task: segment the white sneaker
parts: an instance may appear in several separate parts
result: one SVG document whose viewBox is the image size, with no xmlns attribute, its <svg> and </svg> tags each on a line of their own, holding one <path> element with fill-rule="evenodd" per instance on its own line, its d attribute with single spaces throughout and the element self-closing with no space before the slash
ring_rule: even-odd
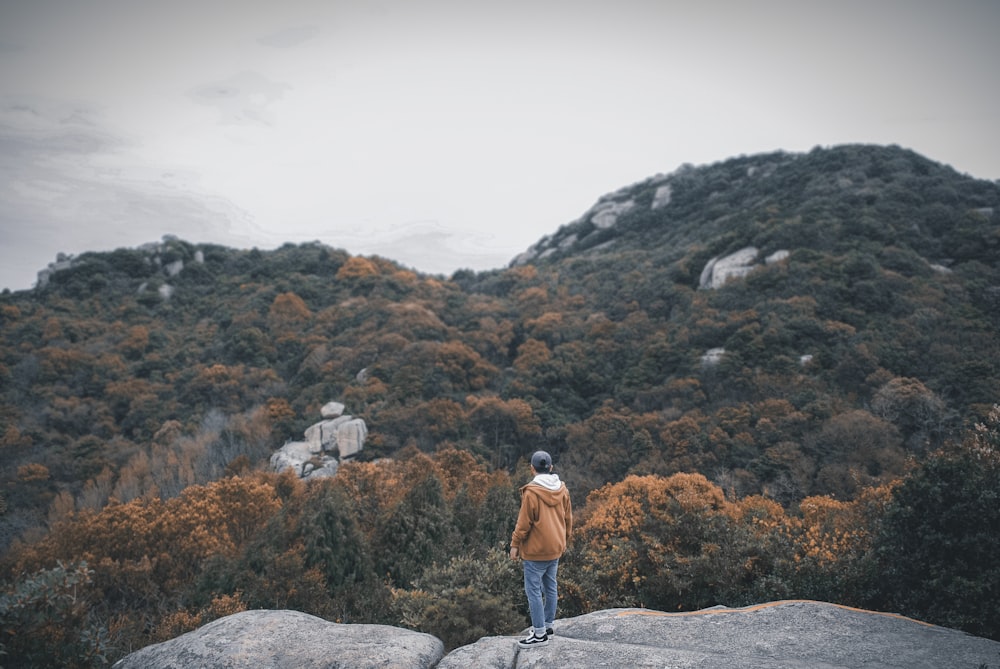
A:
<svg viewBox="0 0 1000 669">
<path fill-rule="evenodd" d="M 548 644 L 548 634 L 545 634 L 540 637 L 536 635 L 533 632 L 524 638 L 518 641 L 518 646 L 521 648 L 529 648 L 539 646 L 543 646 Z"/>
</svg>

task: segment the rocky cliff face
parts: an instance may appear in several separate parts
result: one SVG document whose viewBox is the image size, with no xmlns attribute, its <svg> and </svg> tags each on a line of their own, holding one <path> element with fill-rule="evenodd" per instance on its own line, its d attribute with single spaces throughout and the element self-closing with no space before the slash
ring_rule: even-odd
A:
<svg viewBox="0 0 1000 669">
<path fill-rule="evenodd" d="M 341 625 L 293 611 L 249 611 L 220 619 L 182 637 L 135 652 L 116 664 L 114 669 L 178 669 L 195 666 L 211 669 L 242 667 L 338 667 L 420 669 L 571 667 L 577 669 L 604 667 L 633 667 L 799 669 L 807 667 L 931 669 L 993 666 L 1000 658 L 1000 643 L 892 614 L 878 613 L 813 601 L 782 601 L 735 609 L 720 607 L 685 613 L 667 613 L 643 609 L 612 609 L 556 621 L 555 635 L 545 647 L 519 650 L 514 636 L 485 638 L 443 656 L 443 644 L 435 637 L 398 628 L 375 625 Z"/>
</svg>

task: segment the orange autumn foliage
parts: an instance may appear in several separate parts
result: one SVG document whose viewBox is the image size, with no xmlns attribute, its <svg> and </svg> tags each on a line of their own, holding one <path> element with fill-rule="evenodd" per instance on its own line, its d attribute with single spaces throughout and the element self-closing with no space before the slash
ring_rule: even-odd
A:
<svg viewBox="0 0 1000 669">
<path fill-rule="evenodd" d="M 160 589 L 170 591 L 187 582 L 197 571 L 204 560 L 213 555 L 232 555 L 266 519 L 278 511 L 281 502 L 273 484 L 266 479 L 230 477 L 204 486 L 188 486 L 179 497 L 167 501 L 139 498 L 124 504 L 113 502 L 97 512 L 87 510 L 70 516 L 59 524 L 40 542 L 24 548 L 19 557 L 17 571 L 26 572 L 61 561 L 86 560 L 98 572 L 94 580 L 114 582 L 119 570 L 140 570 L 153 576 Z"/>
</svg>

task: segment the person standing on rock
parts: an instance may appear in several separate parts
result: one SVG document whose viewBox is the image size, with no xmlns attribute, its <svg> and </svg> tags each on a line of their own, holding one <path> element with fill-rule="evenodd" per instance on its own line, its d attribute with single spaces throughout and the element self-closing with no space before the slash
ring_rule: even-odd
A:
<svg viewBox="0 0 1000 669">
<path fill-rule="evenodd" d="M 572 530 L 572 510 L 569 491 L 566 486 L 553 471 L 552 458 L 546 451 L 536 451 L 530 460 L 534 480 L 521 488 L 521 506 L 511 542 L 510 555 L 511 560 L 522 559 L 525 591 L 527 596 L 532 624 L 532 633 L 517 642 L 523 648 L 545 645 L 552 634 L 558 598 L 557 583 L 558 563 L 568 544 Z"/>
</svg>

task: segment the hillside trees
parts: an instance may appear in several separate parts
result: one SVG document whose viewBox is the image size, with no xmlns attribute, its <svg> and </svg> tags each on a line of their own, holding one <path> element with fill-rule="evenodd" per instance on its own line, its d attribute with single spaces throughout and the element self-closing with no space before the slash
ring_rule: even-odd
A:
<svg viewBox="0 0 1000 669">
<path fill-rule="evenodd" d="M 713 478 L 736 471 L 746 493 L 781 484 L 791 497 L 827 491 L 802 471 L 811 456 L 791 453 L 807 434 L 813 444 L 832 415 L 862 409 L 896 424 L 910 448 L 932 449 L 950 436 L 964 413 L 985 414 L 996 377 L 990 282 L 995 275 L 989 256 L 954 260 L 947 269 L 932 269 L 935 236 L 957 224 L 891 234 L 923 205 L 957 208 L 952 217 L 992 238 L 996 190 L 936 169 L 917 170 L 910 154 L 890 147 L 893 160 L 878 160 L 879 151 L 848 147 L 798 160 L 782 153 L 678 172 L 668 207 L 623 215 L 604 246 L 577 256 L 560 251 L 544 262 L 460 277 L 462 282 L 422 277 L 381 258 L 360 258 L 315 244 L 243 252 L 167 239 L 157 250 L 85 255 L 69 275 L 37 293 L 5 296 L 3 366 L 10 381 L 5 425 L 40 449 L 60 493 L 110 467 L 114 475 L 128 458 L 110 454 L 114 444 L 143 448 L 162 425 L 176 419 L 192 434 L 212 411 L 237 416 L 278 398 L 300 417 L 285 421 L 270 446 L 304 429 L 308 415 L 332 397 L 347 401 L 372 427 L 370 456 L 388 455 L 410 443 L 430 452 L 443 438 L 511 466 L 518 449 L 483 430 L 483 401 L 527 402 L 539 426 L 527 446 L 572 453 L 565 438 L 610 401 L 617 412 L 641 415 L 649 440 L 644 471 L 663 473 L 694 468 Z M 786 439 L 721 426 L 715 414 L 770 399 L 786 400 L 809 421 Z M 698 274 L 708 259 L 750 243 L 791 254 L 717 290 L 698 290 Z M 932 419 L 889 408 L 886 382 L 912 378 L 941 403 Z M 134 291 L 154 279 L 177 287 L 170 299 L 144 305 Z M 108 286 L 81 299 L 69 285 L 101 274 Z M 676 445 L 662 442 L 681 417 L 700 426 Z M 92 437 L 73 466 L 55 464 L 83 436 Z M 702 196 L 728 211 L 708 222 L 697 205 Z M 699 364 L 701 356 L 712 347 L 726 350 L 715 368 Z M 648 184 L 628 189 L 637 202 L 650 202 Z M 830 232 L 864 219 L 856 235 L 838 236 Z M 167 277 L 163 267 L 181 259 L 181 273 Z M 866 188 L 889 205 L 857 195 Z M 660 461 L 672 452 L 688 460 Z"/>
<path fill-rule="evenodd" d="M 444 560 L 456 539 L 450 509 L 446 503 L 440 479 L 431 471 L 411 484 L 399 501 L 390 508 L 385 510 L 377 522 L 375 533 L 379 540 L 374 547 L 378 572 L 387 576 L 392 582 L 405 585 L 412 583 L 422 572 L 426 565 Z"/>
<path fill-rule="evenodd" d="M 532 450 L 532 445 L 541 433 L 541 426 L 530 404 L 520 399 L 505 400 L 494 396 L 468 396 L 466 400 L 469 421 L 492 464 L 497 467 L 509 468 L 515 464 L 519 457 Z"/>
<path fill-rule="evenodd" d="M 89 626 L 104 636 L 113 652 L 173 636 L 228 612 L 245 608 L 293 608 L 348 622 L 398 622 L 390 611 L 391 588 L 412 589 L 427 569 L 439 569 L 460 556 L 466 567 L 484 578 L 499 578 L 476 570 L 498 541 L 508 540 L 517 511 L 516 493 L 503 472 L 490 473 L 465 451 L 444 448 L 432 457 L 413 450 L 401 460 L 345 465 L 339 477 L 308 486 L 291 475 L 256 474 L 222 479 L 204 486 L 188 486 L 179 497 L 165 501 L 152 496 L 65 515 L 43 540 L 17 548 L 4 565 L 13 590 L 41 577 L 69 555 L 88 560 L 87 580 L 80 583 L 79 597 L 92 614 L 71 619 L 77 633 Z M 497 599 L 493 605 L 507 621 L 511 604 Z M 476 591 L 469 582 L 466 603 L 471 604 Z M 56 612 L 35 612 L 55 621 Z"/>
<path fill-rule="evenodd" d="M 194 486 L 187 488 L 182 496 L 168 502 L 138 499 L 126 504 L 112 504 L 96 512 L 87 510 L 61 520 L 51 534 L 8 557 L 8 573 L 19 575 L 13 589 L 41 577 L 71 560 L 87 561 L 87 578 L 78 582 L 74 600 L 86 609 L 87 616 L 74 618 L 82 628 L 40 630 L 38 642 L 57 644 L 56 634 L 80 634 L 87 629 L 108 639 L 108 644 L 134 645 L 147 628 L 158 620 L 164 606 L 169 610 L 178 606 L 185 588 L 200 571 L 204 561 L 216 555 L 230 556 L 280 504 L 273 487 L 263 480 L 231 478 L 206 487 Z M 50 614 L 35 611 L 47 621 Z"/>
<path fill-rule="evenodd" d="M 37 598 L 0 599 L 0 622 L 9 627 L 31 615 L 40 622 L 29 648 L 26 638 L 5 636 L 17 657 L 59 647 L 76 657 L 118 656 L 127 649 L 176 635 L 221 615 L 248 608 L 294 608 L 341 621 L 401 624 L 441 635 L 451 647 L 471 642 L 485 634 L 507 634 L 525 625 L 519 574 L 504 552 L 518 509 L 516 488 L 505 472 L 490 469 L 463 450 L 446 447 L 431 455 L 410 448 L 397 459 L 345 465 L 335 478 L 307 485 L 290 474 L 248 474 L 188 488 L 175 499 L 145 498 L 69 514 L 42 540 L 19 546 L 4 563 L 7 596 L 72 577 L 78 602 L 88 610 L 52 607 Z M 876 608 L 887 606 L 989 636 L 997 636 L 991 616 L 995 514 L 996 415 L 972 431 L 963 446 L 933 456 L 894 487 L 863 488 L 850 501 L 811 495 L 791 509 L 763 496 L 727 497 L 723 488 L 697 473 L 633 476 L 595 490 L 577 509 L 578 522 L 570 552 L 563 558 L 561 616 L 613 606 L 641 606 L 670 611 L 803 597 Z M 624 425 L 615 414 L 605 413 L 608 427 Z M 88 667 L 91 659 L 65 661 Z M 64 559 L 86 560 L 86 568 Z"/>
<path fill-rule="evenodd" d="M 449 521 L 476 545 L 503 539 L 511 485 L 478 477 L 463 490 L 452 471 L 471 468 L 454 451 L 490 465 L 490 476 L 518 476 L 524 455 L 539 447 L 553 453 L 579 504 L 592 492 L 634 476 L 701 475 L 725 494 L 705 532 L 742 533 L 744 512 L 730 505 L 755 496 L 780 504 L 784 518 L 762 503 L 753 508 L 795 543 L 801 530 L 792 520 L 821 508 L 827 518 L 850 518 L 856 502 L 901 476 L 918 460 L 959 438 L 960 425 L 986 419 L 1000 386 L 998 319 L 1000 190 L 895 147 L 849 146 L 795 155 L 775 153 L 680 170 L 608 195 L 614 202 L 635 202 L 611 227 L 598 230 L 587 215 L 555 232 L 532 263 L 445 279 L 420 275 L 379 257 L 362 258 L 315 243 L 245 251 L 168 239 L 150 248 L 83 254 L 42 289 L 0 295 L 0 551 L 35 542 L 61 522 L 117 506 L 167 505 L 189 487 L 264 468 L 272 450 L 303 432 L 325 403 L 335 398 L 369 425 L 369 439 L 358 459 L 424 462 L 421 476 L 369 462 L 351 462 L 337 478 L 368 549 L 378 528 L 406 529 L 404 519 L 419 508 Z M 297 513 L 284 505 L 277 515 L 285 519 L 234 552 L 239 572 L 215 571 L 224 587 L 208 588 L 164 630 L 229 607 L 281 601 L 283 569 L 312 584 L 338 578 L 316 545 L 307 559 Z M 786 249 L 789 254 L 715 290 L 698 287 L 707 261 L 753 244 L 764 254 Z M 754 557 L 777 591 L 826 592 L 836 588 L 823 563 L 807 579 L 803 552 L 798 564 Z M 301 587 L 285 599 L 348 618 L 355 607 L 323 584 L 323 597 Z M 311 519 L 331 537 L 354 534 L 331 512 Z M 388 617 L 390 596 L 376 586 L 368 605 Z M 654 191 L 665 184 L 672 196 L 653 210 Z M 656 597 L 681 599 L 664 584 Z M 460 464 L 438 466 L 439 452 Z M 861 586 L 839 589 L 860 600 Z M 825 496 L 837 502 L 800 507 Z M 418 480 L 424 487 L 401 507 Z M 407 581 L 424 576 L 411 564 Z M 446 550 L 438 569 L 455 557 Z"/>
<path fill-rule="evenodd" d="M 472 643 L 486 636 L 506 635 L 523 626 L 525 617 L 522 579 L 517 564 L 509 559 L 505 551 L 495 547 L 489 549 L 484 556 L 462 555 L 451 558 L 446 564 L 435 564 L 424 570 L 411 589 L 393 589 L 392 594 L 392 606 L 402 626 L 437 635 L 444 643 L 447 650 Z"/>
<path fill-rule="evenodd" d="M 60 666 L 69 668 L 99 666 L 107 663 L 110 650 L 105 630 L 98 626 L 89 614 L 86 601 L 77 594 L 89 585 L 93 572 L 83 563 L 68 565 L 58 564 L 52 568 L 41 570 L 0 594 L 0 629 L 3 633 L 0 649 L 3 655 L 25 666 Z"/>
<path fill-rule="evenodd" d="M 862 410 L 838 414 L 825 421 L 821 429 L 808 437 L 804 451 L 816 464 L 815 482 L 809 488 L 845 499 L 852 499 L 861 489 L 902 475 L 905 463 L 905 454 L 902 448 L 902 439 L 894 426 Z"/>
<path fill-rule="evenodd" d="M 987 419 L 970 430 L 962 443 L 933 453 L 915 472 L 905 478 L 893 495 L 876 542 L 875 553 L 881 570 L 880 593 L 882 603 L 906 614 L 992 638 L 1000 638 L 1000 571 L 996 559 L 1000 546 L 1000 409 L 996 404 Z"/>
<path fill-rule="evenodd" d="M 900 429 L 905 443 L 911 450 L 922 451 L 941 433 L 946 416 L 945 403 L 916 378 L 896 378 L 889 381 L 877 391 L 872 401 L 873 410 Z"/>
<path fill-rule="evenodd" d="M 653 441 L 641 416 L 636 416 L 630 411 L 617 409 L 612 402 L 606 402 L 586 420 L 568 425 L 566 429 L 566 451 L 560 462 L 560 469 L 574 484 L 574 493 L 580 498 L 585 498 L 587 493 L 609 481 L 621 480 L 653 447 Z"/>
<path fill-rule="evenodd" d="M 643 606 L 662 610 L 697 609 L 739 597 L 751 575 L 758 547 L 749 542 L 734 542 L 739 515 L 736 505 L 727 502 L 719 488 L 700 475 L 675 474 L 666 478 L 654 476 L 631 477 L 592 493 L 588 498 L 586 519 L 580 530 L 582 592 L 598 598 L 589 605 L 599 609 L 610 606 Z"/>
<path fill-rule="evenodd" d="M 773 500 L 758 496 L 726 500 L 721 488 L 699 475 L 678 473 L 670 476 L 632 476 L 593 492 L 588 498 L 572 550 L 566 560 L 566 607 L 575 612 L 618 606 L 642 606 L 662 610 L 690 610 L 721 604 L 736 606 L 772 599 L 804 597 L 862 606 L 871 604 L 876 570 L 872 547 L 890 492 L 888 488 L 868 489 L 853 502 L 840 502 L 824 495 L 803 500 L 797 512 L 789 512 Z"/>
</svg>

